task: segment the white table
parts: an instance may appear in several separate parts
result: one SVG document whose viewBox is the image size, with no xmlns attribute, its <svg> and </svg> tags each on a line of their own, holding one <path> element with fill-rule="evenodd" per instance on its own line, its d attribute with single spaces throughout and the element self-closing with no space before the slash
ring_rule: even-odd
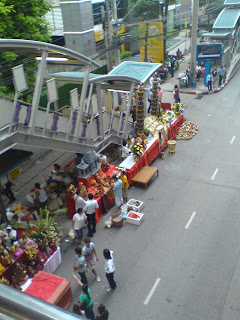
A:
<svg viewBox="0 0 240 320">
<path fill-rule="evenodd" d="M 61 257 L 61 251 L 59 245 L 57 249 L 54 253 L 53 253 L 46 262 L 45 262 L 43 271 L 46 272 L 50 273 L 54 273 L 54 272 L 58 267 L 61 263 L 62 262 Z"/>
<path fill-rule="evenodd" d="M 119 166 L 119 167 L 127 169 L 131 169 L 135 164 L 136 162 L 134 160 L 134 156 L 132 155 L 128 156 Z M 147 149 L 158 139 L 152 138 L 147 144 L 146 150 Z"/>
</svg>

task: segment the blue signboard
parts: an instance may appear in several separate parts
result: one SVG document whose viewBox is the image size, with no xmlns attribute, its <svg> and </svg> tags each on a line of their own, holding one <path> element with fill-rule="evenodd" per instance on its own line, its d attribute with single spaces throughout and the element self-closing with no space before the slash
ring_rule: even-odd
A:
<svg viewBox="0 0 240 320">
<path fill-rule="evenodd" d="M 218 44 L 203 44 L 197 45 L 197 55 L 196 60 L 199 61 L 212 61 L 221 60 L 222 54 L 222 44 L 216 43 Z"/>
</svg>

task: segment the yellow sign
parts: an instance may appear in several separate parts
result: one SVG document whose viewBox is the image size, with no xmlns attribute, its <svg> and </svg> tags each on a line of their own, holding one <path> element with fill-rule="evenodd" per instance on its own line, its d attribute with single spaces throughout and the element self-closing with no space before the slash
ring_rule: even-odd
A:
<svg viewBox="0 0 240 320">
<path fill-rule="evenodd" d="M 16 168 L 13 170 L 8 174 L 10 179 L 12 179 L 19 175 L 20 173 L 20 169 L 18 168 Z"/>
<path fill-rule="evenodd" d="M 159 63 L 164 62 L 164 53 L 163 32 L 163 22 L 153 22 L 155 23 L 150 23 L 146 24 L 146 23 L 139 24 L 140 34 L 140 56 L 141 62 L 145 61 L 156 63 Z M 147 60 L 146 60 L 146 56 L 147 56 Z"/>
</svg>

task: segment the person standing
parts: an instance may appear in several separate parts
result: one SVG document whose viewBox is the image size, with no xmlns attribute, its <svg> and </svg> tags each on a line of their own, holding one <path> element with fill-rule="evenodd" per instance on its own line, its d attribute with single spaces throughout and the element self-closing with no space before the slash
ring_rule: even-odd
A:
<svg viewBox="0 0 240 320">
<path fill-rule="evenodd" d="M 210 71 L 209 73 L 206 80 L 207 80 L 207 85 L 209 93 L 212 92 L 213 92 L 212 89 L 212 84 L 213 76 Z"/>
<path fill-rule="evenodd" d="M 95 209 L 99 208 L 98 204 L 96 200 L 93 200 L 93 194 L 91 193 L 88 194 L 88 199 L 85 204 L 84 208 L 84 212 L 86 213 L 88 224 L 88 232 L 87 236 L 89 237 L 93 237 L 93 233 L 97 232 L 96 231 L 96 226 Z"/>
<path fill-rule="evenodd" d="M 37 204 L 38 204 L 40 208 L 44 208 L 47 204 L 48 196 L 45 190 L 42 188 L 41 187 L 39 183 L 36 183 L 35 186 L 36 190 L 35 192 Z"/>
<path fill-rule="evenodd" d="M 14 201 L 16 200 L 16 199 L 12 190 L 12 188 L 14 185 L 12 181 L 10 179 L 4 186 L 0 188 L 0 191 L 5 195 L 6 195 L 9 200 L 10 204 Z"/>
<path fill-rule="evenodd" d="M 162 95 L 163 93 L 160 86 L 158 89 L 157 95 L 158 99 L 158 100 L 161 104 L 162 101 Z"/>
<path fill-rule="evenodd" d="M 222 83 L 223 78 L 224 74 L 224 69 L 222 65 L 218 71 L 219 79 L 218 85 L 220 86 Z"/>
<path fill-rule="evenodd" d="M 217 71 L 215 67 L 212 72 L 213 79 L 213 83 L 212 84 L 214 88 L 215 86 L 215 85 L 217 78 Z"/>
<path fill-rule="evenodd" d="M 103 304 L 99 304 L 97 307 L 97 313 L 96 320 L 108 320 L 109 314 L 108 310 L 107 310 Z"/>
<path fill-rule="evenodd" d="M 6 230 L 6 235 L 5 239 L 7 247 L 9 247 L 16 241 L 17 237 L 17 232 L 14 228 L 13 230 L 11 225 L 7 225 Z"/>
<path fill-rule="evenodd" d="M 130 154 L 131 153 L 127 146 L 127 144 L 125 140 L 124 140 L 122 144 L 121 153 L 121 158 L 123 162 Z"/>
<path fill-rule="evenodd" d="M 85 268 L 86 260 L 84 256 L 83 254 L 82 256 L 82 249 L 79 247 L 78 246 L 75 250 L 76 256 L 75 254 L 73 269 L 78 272 L 81 278 L 81 281 L 83 284 L 87 284 L 88 282 L 85 273 Z"/>
<path fill-rule="evenodd" d="M 153 94 L 152 89 L 151 89 L 148 94 L 148 100 L 149 104 L 148 111 L 146 112 L 150 113 L 151 112 L 151 108 L 152 98 Z"/>
<path fill-rule="evenodd" d="M 117 287 L 116 283 L 114 279 L 115 266 L 114 261 L 113 255 L 113 251 L 111 251 L 108 249 L 104 249 L 103 252 L 104 258 L 106 259 L 105 264 L 105 269 L 106 277 L 109 283 L 110 287 L 108 289 L 107 287 L 107 292 L 109 292 L 113 290 Z"/>
<path fill-rule="evenodd" d="M 128 197 L 128 191 L 129 185 L 127 177 L 125 173 L 126 173 L 126 169 L 123 169 L 121 172 L 122 188 L 122 196 L 124 201 L 127 201 Z"/>
<path fill-rule="evenodd" d="M 178 85 L 175 85 L 173 92 L 173 98 L 174 96 L 175 103 L 180 103 L 180 97 Z"/>
<path fill-rule="evenodd" d="M 123 200 L 122 197 L 122 180 L 120 179 L 119 178 L 117 174 L 115 174 L 114 176 L 113 174 L 113 179 L 115 183 L 114 184 L 113 189 L 115 198 L 115 202 L 117 207 L 117 210 L 120 210 Z"/>
<path fill-rule="evenodd" d="M 85 313 L 86 318 L 90 320 L 95 320 L 95 316 L 93 310 L 93 301 L 91 297 L 91 292 L 87 285 L 82 283 L 75 275 L 76 274 L 72 274 L 72 276 L 82 289 L 82 291 L 79 297 L 79 301 L 78 304 L 80 311 L 80 315 L 83 316 L 84 314 L 82 311 L 83 309 Z M 75 312 L 75 313 L 79 314 L 76 312 Z"/>
<path fill-rule="evenodd" d="M 75 206 L 76 212 L 77 212 L 79 208 L 84 208 L 84 206 L 86 202 L 79 194 L 80 192 L 78 189 L 76 194 L 74 194 Z"/>
<path fill-rule="evenodd" d="M 98 276 L 95 269 L 96 261 L 100 260 L 98 258 L 98 256 L 95 247 L 94 243 L 92 242 L 91 242 L 90 238 L 86 238 L 85 240 L 85 244 L 82 251 L 83 255 L 84 255 L 87 262 L 87 264 L 90 270 L 92 271 L 96 278 L 96 281 L 100 282 L 100 279 L 99 274 Z"/>
<path fill-rule="evenodd" d="M 87 218 L 85 214 L 84 215 L 83 210 L 82 208 L 78 208 L 76 215 L 75 213 L 72 220 L 72 228 L 74 229 L 75 235 L 75 239 L 79 239 L 79 244 L 84 244 L 83 240 L 82 242 L 83 234 L 83 227 L 86 222 L 87 225 Z"/>
</svg>

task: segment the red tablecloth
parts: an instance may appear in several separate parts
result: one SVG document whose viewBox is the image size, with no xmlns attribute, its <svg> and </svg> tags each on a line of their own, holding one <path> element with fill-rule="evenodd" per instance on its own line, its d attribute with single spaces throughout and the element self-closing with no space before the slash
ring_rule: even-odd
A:
<svg viewBox="0 0 240 320">
<path fill-rule="evenodd" d="M 65 309 L 67 309 L 72 299 L 72 295 L 71 286 L 69 280 L 59 277 L 55 275 L 40 271 L 39 271 L 35 277 L 33 278 L 32 282 L 29 287 L 25 290 L 25 294 L 26 293 L 42 300 L 52 304 L 56 305 Z"/>
<path fill-rule="evenodd" d="M 131 169 L 127 169 L 127 173 L 126 173 L 128 180 L 129 184 L 131 184 L 132 178 L 140 171 L 143 166 L 149 166 L 158 155 L 160 151 L 164 149 L 167 145 L 167 141 L 166 140 L 160 149 L 159 145 L 159 141 L 157 139 L 145 152 L 141 158 L 137 161 Z M 184 118 L 182 114 L 168 129 L 168 140 L 173 140 L 178 132 L 179 125 L 180 127 L 184 121 Z"/>
<path fill-rule="evenodd" d="M 183 124 L 184 120 L 184 116 L 182 114 L 168 129 L 168 140 L 171 140 L 175 138 L 175 137 L 178 132 L 178 128 Z"/>
<path fill-rule="evenodd" d="M 140 170 L 143 166 L 149 166 L 158 155 L 160 151 L 158 138 L 144 153 L 142 157 L 137 161 L 131 169 L 127 169 L 127 173 L 126 173 L 128 180 L 129 184 L 131 184 L 132 179 Z"/>
<path fill-rule="evenodd" d="M 113 191 L 109 191 L 107 195 L 102 194 L 97 198 L 93 198 L 98 202 L 99 208 L 95 210 L 96 214 L 96 222 L 97 224 L 99 220 L 103 214 L 108 212 L 112 206 L 113 207 L 115 205 L 115 201 Z M 90 188 L 89 179 L 83 179 L 79 178 L 78 181 L 83 183 L 88 189 L 88 193 L 92 192 L 94 195 L 96 192 L 91 186 Z M 117 170 L 116 170 L 114 165 L 109 165 L 110 167 L 107 171 L 103 171 L 106 176 L 110 175 L 112 177 L 114 171 L 119 171 Z"/>
</svg>

